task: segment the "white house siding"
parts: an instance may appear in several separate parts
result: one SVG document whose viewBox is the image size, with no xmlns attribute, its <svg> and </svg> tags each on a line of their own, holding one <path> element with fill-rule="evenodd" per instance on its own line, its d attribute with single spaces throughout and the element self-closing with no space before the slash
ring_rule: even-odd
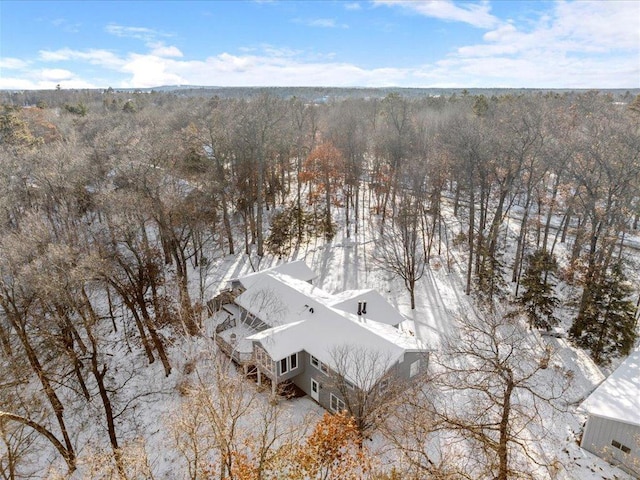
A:
<svg viewBox="0 0 640 480">
<path fill-rule="evenodd" d="M 581 446 L 588 451 L 606 459 L 629 473 L 640 477 L 640 426 L 625 423 L 593 415 L 589 415 L 582 438 Z M 614 441 L 629 448 L 631 453 L 625 453 L 619 448 L 614 447 L 612 443 Z"/>
</svg>

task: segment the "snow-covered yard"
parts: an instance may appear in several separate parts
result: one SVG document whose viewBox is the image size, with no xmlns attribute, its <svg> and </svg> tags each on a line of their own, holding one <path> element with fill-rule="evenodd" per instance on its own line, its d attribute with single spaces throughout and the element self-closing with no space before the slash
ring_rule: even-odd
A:
<svg viewBox="0 0 640 480">
<path fill-rule="evenodd" d="M 326 242 L 318 240 L 295 252 L 287 259 L 263 258 L 258 269 L 268 268 L 285 261 L 302 259 L 319 275 L 314 284 L 329 292 L 337 292 L 347 289 L 375 288 L 407 318 L 399 328 L 410 331 L 432 348 L 437 349 L 443 337 L 449 337 L 456 332 L 456 321 L 461 316 L 474 311 L 472 299 L 464 294 L 465 265 L 461 253 L 454 250 L 452 257 L 433 255 L 428 269 L 418 283 L 416 291 L 416 309 L 411 311 L 408 293 L 400 280 L 383 270 L 376 261 L 376 245 L 372 233 L 373 225 L 369 224 L 365 232 L 347 238 L 340 232 L 332 241 Z M 553 360 L 557 368 L 570 372 L 572 383 L 565 399 L 570 405 L 566 412 L 549 412 L 554 417 L 549 419 L 550 433 L 535 447 L 552 464 L 556 466 L 554 478 L 570 480 L 623 479 L 632 477 L 579 447 L 579 441 L 585 416 L 577 407 L 604 379 L 605 375 L 582 350 L 575 348 L 565 338 L 537 337 L 536 341 L 545 343 L 554 351 Z M 256 262 L 250 262 L 245 254 L 222 259 L 211 274 L 216 280 L 226 280 L 252 272 Z M 317 405 L 304 398 L 293 401 L 292 407 L 302 412 Z M 385 451 L 384 440 L 377 436 L 372 444 Z M 392 464 L 393 458 L 380 456 Z M 217 284 L 217 289 L 225 287 L 223 282 Z M 539 336 L 538 331 L 532 331 L 530 335 Z"/>
</svg>

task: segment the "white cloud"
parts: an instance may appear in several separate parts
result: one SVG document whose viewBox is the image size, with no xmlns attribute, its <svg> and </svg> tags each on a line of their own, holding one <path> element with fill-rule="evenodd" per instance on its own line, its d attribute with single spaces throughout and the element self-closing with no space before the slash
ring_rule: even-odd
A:
<svg viewBox="0 0 640 480">
<path fill-rule="evenodd" d="M 131 79 L 125 82 L 125 86 L 144 88 L 162 85 L 189 84 L 189 81 L 173 71 L 175 66 L 178 62 L 173 60 L 151 55 L 146 55 L 132 54 L 129 59 L 122 68 L 122 71 L 131 74 Z"/>
<path fill-rule="evenodd" d="M 5 77 L 3 75 L 0 79 L 0 89 L 5 90 L 24 90 L 37 89 L 38 87 L 30 80 L 23 78 L 9 77 Z"/>
<path fill-rule="evenodd" d="M 300 50 L 296 50 L 286 47 L 279 47 L 267 44 L 262 44 L 261 47 L 262 51 L 268 56 L 275 57 L 293 57 L 304 53 Z"/>
<path fill-rule="evenodd" d="M 290 57 L 261 55 L 234 55 L 226 52 L 203 60 L 187 61 L 143 55 L 132 55 L 123 70 L 132 75 L 120 87 L 152 87 L 167 84 L 215 85 L 232 86 L 358 86 L 362 85 L 381 86 L 399 85 L 405 82 L 410 71 L 405 69 L 385 68 L 367 70 L 351 64 L 331 62 L 307 62 Z"/>
<path fill-rule="evenodd" d="M 459 88 L 468 87 L 607 88 L 637 88 L 640 77 L 640 32 L 634 19 L 640 17 L 640 2 L 558 2 L 537 18 L 529 18 L 526 23 L 491 19 L 492 25 L 477 43 L 458 46 L 446 56 L 429 64 L 398 68 L 388 65 L 364 69 L 356 63 L 337 62 L 331 54 L 298 50 L 284 46 L 263 44 L 237 50 L 242 53 L 220 52 L 203 59 L 186 59 L 177 47 L 153 40 L 145 42 L 148 49 L 119 54 L 105 49 L 81 50 L 65 49 L 40 51 L 38 61 L 27 62 L 19 59 L 4 58 L 1 65 L 12 65 L 17 73 L 0 81 L 3 88 L 53 88 L 57 82 L 65 86 L 78 85 L 106 87 L 103 82 L 80 74 L 87 64 L 103 78 L 108 78 L 113 87 L 153 87 L 166 84 L 218 85 L 225 86 L 445 86 Z M 449 2 L 441 2 L 469 12 L 474 7 L 489 13 L 489 4 L 468 4 L 458 7 Z M 147 35 L 148 29 L 125 32 L 134 35 Z"/>
<path fill-rule="evenodd" d="M 105 28 L 106 32 L 119 37 L 128 38 L 135 38 L 145 40 L 150 40 L 158 36 L 158 32 L 152 29 L 144 27 L 130 27 L 114 24 L 108 24 Z"/>
<path fill-rule="evenodd" d="M 630 49 L 638 52 L 640 48 L 640 4 L 636 1 L 579 1 L 575 2 L 560 2 L 556 4 L 555 15 L 556 21 L 550 29 L 550 33 L 558 37 L 571 37 L 577 44 L 595 45 L 601 49 L 617 48 Z"/>
<path fill-rule="evenodd" d="M 67 80 L 71 79 L 75 76 L 71 71 L 64 69 L 42 69 L 39 73 L 40 79 L 46 82 L 48 81 L 53 82 L 59 82 L 63 80 Z"/>
<path fill-rule="evenodd" d="M 8 57 L 3 57 L 5 58 L 0 58 L 0 69 L 8 69 L 6 70 L 21 69 L 26 68 L 29 62 L 20 59 Z"/>
<path fill-rule="evenodd" d="M 156 43 L 148 45 L 152 48 L 151 55 L 163 57 L 183 57 L 183 53 L 175 46 L 167 46 L 161 43 Z"/>
<path fill-rule="evenodd" d="M 359 3 L 355 2 L 348 2 L 350 3 L 345 3 L 344 6 L 345 9 L 351 11 L 357 11 L 362 9 L 361 5 Z"/>
<path fill-rule="evenodd" d="M 86 51 L 75 50 L 66 48 L 53 51 L 41 50 L 39 53 L 40 60 L 48 62 L 67 61 L 76 61 L 78 60 L 85 61 L 93 65 L 98 65 L 108 69 L 117 69 L 122 66 L 123 60 L 111 51 L 100 49 L 90 49 Z"/>
<path fill-rule="evenodd" d="M 294 19 L 294 23 L 300 23 L 306 25 L 310 27 L 325 28 L 348 28 L 348 24 L 343 24 L 337 23 L 335 19 L 327 18 L 319 18 L 315 19 L 310 19 L 306 20 L 300 19 Z"/>
<path fill-rule="evenodd" d="M 98 88 L 98 86 L 92 83 L 75 76 L 61 80 L 56 80 L 46 79 L 39 76 L 40 71 L 32 74 L 28 77 L 0 77 L 0 89 L 31 90 L 37 90 L 54 89 L 59 84 L 62 88 L 79 89 L 89 89 Z"/>
<path fill-rule="evenodd" d="M 482 43 L 460 47 L 446 59 L 437 62 L 437 71 L 450 78 L 460 78 L 481 79 L 486 84 L 493 81 L 496 86 L 504 82 L 513 87 L 535 84 L 543 87 L 608 88 L 637 86 L 640 79 L 640 30 L 637 26 L 637 20 L 640 16 L 640 2 L 556 2 L 552 11 L 541 17 L 526 30 L 522 29 L 511 23 L 504 23 L 484 34 Z"/>
<path fill-rule="evenodd" d="M 457 5 L 452 0 L 374 0 L 374 4 L 396 7 L 400 7 L 424 16 L 440 19 L 441 20 L 463 22 L 479 28 L 489 28 L 493 27 L 499 23 L 498 19 L 490 13 L 490 7 L 488 2 L 475 3 L 467 2 Z"/>
<path fill-rule="evenodd" d="M 78 33 L 82 24 L 80 23 L 71 23 L 66 19 L 62 18 L 58 18 L 51 21 L 52 25 L 68 33 Z"/>
</svg>

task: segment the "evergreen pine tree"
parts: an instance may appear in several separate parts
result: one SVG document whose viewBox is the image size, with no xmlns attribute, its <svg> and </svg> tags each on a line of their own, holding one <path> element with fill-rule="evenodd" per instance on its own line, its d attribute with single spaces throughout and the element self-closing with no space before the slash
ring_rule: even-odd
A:
<svg viewBox="0 0 640 480">
<path fill-rule="evenodd" d="M 632 289 L 627 283 L 620 264 L 616 264 L 610 271 L 608 275 L 603 275 L 589 286 L 590 294 L 582 314 L 578 315 L 569 331 L 570 335 L 580 347 L 590 350 L 592 357 L 597 364 L 607 364 L 613 355 L 627 355 L 631 349 L 636 338 L 636 321 L 634 315 L 634 304 L 629 298 Z"/>
<path fill-rule="evenodd" d="M 522 306 L 528 318 L 530 326 L 534 328 L 549 330 L 559 322 L 553 314 L 558 301 L 554 294 L 554 290 L 555 284 L 549 280 L 549 274 L 555 274 L 557 270 L 557 263 L 554 257 L 544 249 L 541 249 L 528 256 L 527 261 L 528 265 L 521 282 L 524 289 L 522 296 L 518 299 L 518 303 Z"/>
</svg>

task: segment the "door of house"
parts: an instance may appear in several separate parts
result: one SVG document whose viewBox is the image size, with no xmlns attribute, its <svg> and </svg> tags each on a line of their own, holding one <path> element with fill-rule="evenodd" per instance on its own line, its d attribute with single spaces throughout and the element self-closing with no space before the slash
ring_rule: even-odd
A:
<svg viewBox="0 0 640 480">
<path fill-rule="evenodd" d="M 319 402 L 319 383 L 311 377 L 311 396 L 315 401 Z"/>
</svg>

